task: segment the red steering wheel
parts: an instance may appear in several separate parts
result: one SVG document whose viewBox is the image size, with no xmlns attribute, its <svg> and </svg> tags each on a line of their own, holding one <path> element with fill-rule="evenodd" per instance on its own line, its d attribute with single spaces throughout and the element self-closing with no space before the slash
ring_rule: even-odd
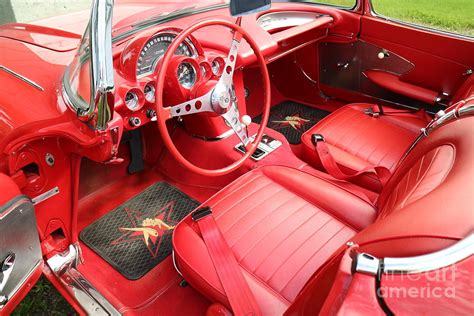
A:
<svg viewBox="0 0 474 316">
<path fill-rule="evenodd" d="M 218 176 L 227 174 L 239 168 L 255 151 L 262 138 L 269 116 L 271 100 L 269 75 L 265 60 L 256 43 L 244 29 L 238 25 L 224 20 L 211 20 L 199 22 L 182 31 L 173 41 L 163 58 L 156 82 L 156 99 L 155 103 L 158 127 L 165 145 L 172 155 L 182 164 L 190 170 L 196 173 L 207 176 Z M 233 31 L 233 38 L 227 59 L 221 77 L 215 86 L 205 95 L 174 106 L 165 107 L 163 103 L 165 80 L 169 64 L 179 46 L 186 38 L 197 30 L 209 26 L 223 26 L 229 28 Z M 193 114 L 202 112 L 210 112 L 215 113 L 222 117 L 238 137 L 246 149 L 246 153 L 237 161 L 221 169 L 205 169 L 197 166 L 189 161 L 178 151 L 171 138 L 167 128 L 166 121 L 176 117 Z M 263 80 L 264 104 L 262 118 L 256 137 L 253 141 L 249 137 L 246 126 L 251 122 L 241 122 L 238 106 L 238 101 L 233 89 L 233 79 L 238 53 L 238 49 L 242 39 L 246 40 L 256 55 L 258 63 Z"/>
</svg>

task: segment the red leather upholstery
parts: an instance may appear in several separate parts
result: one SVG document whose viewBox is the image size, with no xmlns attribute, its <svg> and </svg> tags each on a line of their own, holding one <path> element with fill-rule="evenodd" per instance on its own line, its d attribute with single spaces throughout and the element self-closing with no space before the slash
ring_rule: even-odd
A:
<svg viewBox="0 0 474 316">
<path fill-rule="evenodd" d="M 340 246 L 375 219 L 376 213 L 375 208 L 354 195 L 326 181 L 297 170 L 285 167 L 269 166 L 254 171 L 242 177 L 212 198 L 205 204 L 212 207 L 214 216 L 228 243 L 236 257 L 263 313 L 267 315 L 280 315 L 288 308 L 312 274 L 322 266 Z M 173 243 L 179 267 L 186 279 L 195 287 L 207 296 L 228 306 L 223 290 L 205 246 L 192 220 L 188 217 L 176 227 L 173 237 Z"/>
<path fill-rule="evenodd" d="M 330 286 L 331 268 L 340 256 L 344 244 L 350 240 L 360 245 L 360 250 L 379 257 L 390 256 L 411 256 L 424 254 L 442 249 L 463 238 L 474 229 L 472 218 L 474 206 L 474 167 L 474 117 L 466 117 L 437 129 L 427 138 L 422 140 L 399 166 L 382 192 L 378 204 L 380 212 L 351 193 L 327 181 L 291 168 L 275 166 L 267 166 L 253 171 L 240 178 L 205 203 L 213 208 L 215 218 L 227 241 L 240 264 L 245 277 L 264 315 L 299 314 L 317 315 L 320 305 L 313 303 L 327 293 L 326 289 Z M 229 307 L 221 285 L 195 223 L 188 217 L 176 227 L 173 237 L 173 243 L 178 266 L 189 283 L 208 297 Z"/>
<path fill-rule="evenodd" d="M 337 110 L 317 124 L 302 136 L 303 147 L 305 160 L 320 170 L 324 170 L 317 154 L 311 141 L 311 134 L 323 134 L 333 156 L 343 170 L 350 174 L 370 166 L 381 166 L 393 171 L 401 158 L 419 134 L 421 128 L 426 126 L 430 119 L 422 115 L 405 113 L 400 113 L 396 115 L 385 115 L 377 117 L 373 117 L 363 113 L 370 106 L 366 104 L 351 104 Z M 363 175 L 355 178 L 353 182 L 377 192 L 381 191 L 381 185 L 374 176 Z M 397 110 L 384 107 L 385 110 L 392 112 Z"/>
</svg>

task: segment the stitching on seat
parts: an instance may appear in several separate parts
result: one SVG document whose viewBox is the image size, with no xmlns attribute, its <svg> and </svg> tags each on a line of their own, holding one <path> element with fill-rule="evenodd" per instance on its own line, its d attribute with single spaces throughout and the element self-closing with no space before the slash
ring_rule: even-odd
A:
<svg viewBox="0 0 474 316">
<path fill-rule="evenodd" d="M 243 214 L 241 214 L 241 216 L 233 222 L 231 226 L 225 231 L 223 231 L 223 234 L 226 235 L 242 218 L 246 217 L 249 213 L 253 211 L 259 206 L 267 201 L 271 199 L 275 196 L 281 193 L 284 189 L 283 188 L 276 192 L 275 192 L 270 196 L 266 198 L 262 201 L 250 208 Z M 279 206 L 275 208 L 270 212 L 268 213 L 271 213 L 281 206 L 285 204 L 295 196 L 291 197 Z M 244 235 L 246 234 L 245 232 Z"/>
<path fill-rule="evenodd" d="M 265 236 L 264 236 L 257 241 L 251 248 L 247 249 L 247 252 L 243 255 L 241 260 L 239 262 L 244 261 L 248 254 L 255 249 L 256 246 L 265 238 L 270 234 L 275 231 L 275 229 L 279 227 L 282 224 L 288 219 L 288 217 L 283 221 L 281 222 L 277 225 Z M 296 231 L 313 218 L 318 214 L 321 213 L 321 210 L 317 209 L 317 212 L 315 212 L 309 217 L 298 225 L 290 234 L 286 236 L 286 239 L 289 239 Z M 303 209 L 305 207 L 309 205 L 307 204 L 303 205 L 305 206 L 300 207 L 297 211 L 299 211 Z M 278 246 L 274 248 L 273 248 L 271 252 L 278 247 Z M 263 259 L 266 261 L 267 257 Z M 294 215 L 296 212 L 292 214 Z"/>
<path fill-rule="evenodd" d="M 269 277 L 265 279 L 265 282 L 268 282 L 276 273 L 285 263 L 288 259 L 292 257 L 296 251 L 298 251 L 300 247 L 298 247 L 298 248 L 289 253 L 285 260 L 282 260 L 278 267 L 275 268 L 275 269 Z M 311 238 L 315 235 L 322 229 L 330 222 L 331 222 L 331 218 L 330 217 L 327 221 L 311 234 L 300 243 L 300 246 L 304 244 Z M 271 254 L 270 252 L 270 255 L 265 258 L 258 266 L 255 270 L 258 270 L 261 266 Z M 277 248 L 281 245 L 277 245 L 276 247 L 272 249 L 272 252 Z"/>
<path fill-rule="evenodd" d="M 304 264 L 302 264 L 298 270 L 294 273 L 293 272 L 293 277 L 288 281 L 287 282 L 279 292 L 280 292 L 284 291 L 289 284 L 290 284 L 293 279 L 306 265 L 309 262 L 319 253 L 321 249 L 325 246 L 331 241 L 333 240 L 335 236 L 339 234 L 339 233 L 347 227 L 343 226 L 325 242 L 324 243 L 311 257 L 306 260 Z"/>
<path fill-rule="evenodd" d="M 266 188 L 272 184 L 272 182 L 269 182 L 255 190 L 251 191 L 246 195 L 242 197 L 226 209 L 222 211 L 216 216 L 216 220 L 222 217 L 223 216 L 237 205 L 241 203 L 256 192 L 258 191 Z M 234 194 L 239 191 L 235 190 L 237 191 L 233 191 Z M 215 205 L 214 203 L 212 207 L 216 207 L 216 203 Z M 244 188 L 246 187 L 241 187 Z"/>
<path fill-rule="evenodd" d="M 281 246 L 280 244 L 274 246 L 268 254 L 267 257 L 266 255 L 255 269 L 256 272 L 261 266 L 272 254 L 277 248 Z M 318 213 L 317 211 L 310 219 L 316 215 L 324 211 L 322 211 L 318 209 Z M 307 238 L 311 238 L 314 235 L 317 231 L 313 233 L 314 234 L 310 236 Z M 291 236 L 292 234 L 296 232 L 296 230 L 295 230 L 289 235 Z M 303 244 L 307 239 L 300 243 Z M 326 223 L 320 227 L 320 228 L 324 226 Z M 291 257 L 292 254 L 289 254 L 291 255 L 287 258 Z M 270 277 L 271 279 L 271 276 Z"/>
<path fill-rule="evenodd" d="M 228 192 L 222 196 L 219 200 L 213 201 L 213 204 L 216 205 L 220 204 L 222 202 L 226 199 L 232 194 L 244 188 L 245 186 L 246 185 L 253 181 L 259 180 L 260 178 L 265 177 L 261 174 L 253 178 L 252 177 L 248 177 L 249 179 L 241 184 L 235 191 L 232 191 Z M 241 179 L 239 178 L 232 183 L 225 187 L 230 187 L 236 183 Z M 212 201 L 215 196 L 214 196 L 207 200 L 206 202 L 212 202 Z"/>
<path fill-rule="evenodd" d="M 260 278 L 250 271 L 249 271 L 244 267 L 241 265 L 239 265 L 241 268 L 243 270 L 257 282 L 264 287 L 270 291 L 276 298 L 280 299 L 280 301 L 288 305 L 289 305 L 293 302 L 290 301 L 274 289 L 267 284 L 263 282 Z"/>
<path fill-rule="evenodd" d="M 288 200 L 281 204 L 277 207 L 268 212 L 260 219 L 256 222 L 249 228 L 247 226 L 247 231 L 240 236 L 230 247 L 232 248 L 239 243 L 246 234 L 253 229 L 259 225 L 263 220 L 267 219 L 270 215 L 275 213 L 276 212 L 281 209 L 281 207 L 291 201 L 291 200 L 296 197 L 294 196 L 289 200 Z M 289 216 L 293 215 L 302 208 L 306 206 L 308 204 L 304 204 L 288 216 L 283 219 L 283 221 L 279 222 L 276 226 L 280 225 L 281 224 L 288 219 Z"/>
</svg>

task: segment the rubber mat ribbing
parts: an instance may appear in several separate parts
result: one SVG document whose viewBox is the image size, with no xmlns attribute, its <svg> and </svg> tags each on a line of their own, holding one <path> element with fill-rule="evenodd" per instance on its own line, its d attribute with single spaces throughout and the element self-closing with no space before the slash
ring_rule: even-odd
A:
<svg viewBox="0 0 474 316">
<path fill-rule="evenodd" d="M 172 248 L 172 233 L 174 228 L 180 221 L 200 204 L 176 188 L 164 182 L 159 182 L 149 187 L 142 192 L 127 201 L 87 227 L 80 233 L 80 239 L 117 270 L 128 279 L 135 280 L 143 276 L 171 254 Z"/>
</svg>

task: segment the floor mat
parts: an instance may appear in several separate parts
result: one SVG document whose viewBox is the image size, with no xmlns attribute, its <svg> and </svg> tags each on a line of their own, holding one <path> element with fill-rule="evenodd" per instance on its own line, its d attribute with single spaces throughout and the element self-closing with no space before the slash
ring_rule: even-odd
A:
<svg viewBox="0 0 474 316">
<path fill-rule="evenodd" d="M 171 254 L 172 246 L 172 233 L 175 225 L 199 205 L 200 203 L 191 198 L 176 188 L 164 182 L 157 182 L 87 227 L 80 234 L 81 240 L 128 279 L 135 280 L 143 276 Z"/>
<path fill-rule="evenodd" d="M 301 143 L 301 135 L 308 130 L 323 118 L 330 114 L 330 112 L 291 101 L 286 101 L 274 106 L 271 110 L 268 125 L 268 127 L 282 133 L 290 143 L 295 145 Z M 256 123 L 260 123 L 261 119 L 261 115 L 252 119 Z"/>
</svg>

